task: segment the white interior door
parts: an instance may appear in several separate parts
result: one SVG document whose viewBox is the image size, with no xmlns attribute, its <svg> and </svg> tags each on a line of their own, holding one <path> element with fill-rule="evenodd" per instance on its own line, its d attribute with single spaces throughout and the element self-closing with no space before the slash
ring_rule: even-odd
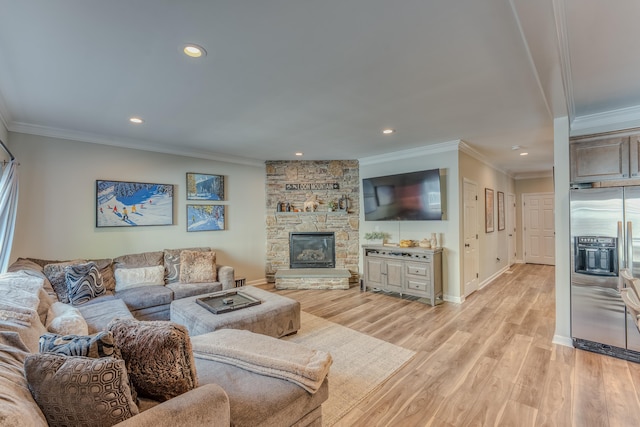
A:
<svg viewBox="0 0 640 427">
<path fill-rule="evenodd" d="M 555 265 L 555 240 L 554 217 L 554 197 L 553 193 L 532 193 L 530 194 L 523 194 L 523 213 L 525 257 L 525 263 Z"/>
<path fill-rule="evenodd" d="M 464 219 L 464 255 L 463 259 L 464 267 L 464 288 L 463 293 L 465 297 L 478 289 L 479 283 L 479 273 L 478 242 L 478 207 L 477 184 L 471 181 L 464 179 L 463 188 L 464 197 L 463 201 Z"/>
<path fill-rule="evenodd" d="M 516 198 L 515 194 L 509 193 L 507 195 L 506 218 L 506 225 L 508 240 L 508 264 L 509 266 L 513 265 L 516 261 Z"/>
</svg>

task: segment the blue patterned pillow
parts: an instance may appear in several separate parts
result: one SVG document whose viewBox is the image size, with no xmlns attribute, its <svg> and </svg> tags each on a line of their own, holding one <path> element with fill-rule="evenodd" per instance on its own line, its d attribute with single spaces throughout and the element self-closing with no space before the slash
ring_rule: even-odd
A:
<svg viewBox="0 0 640 427">
<path fill-rule="evenodd" d="M 80 356 L 93 358 L 108 357 L 112 357 L 121 358 L 120 350 L 115 346 L 113 334 L 109 331 L 103 331 L 96 334 L 88 336 L 72 335 L 63 335 L 48 333 L 41 336 L 39 340 L 39 353 L 49 352 L 69 356 Z"/>
<path fill-rule="evenodd" d="M 65 267 L 65 279 L 67 287 L 68 297 L 72 305 L 79 305 L 89 301 L 93 298 L 106 294 L 106 289 L 103 283 L 102 277 L 96 263 L 91 262 L 84 264 L 80 264 L 70 265 Z"/>
</svg>

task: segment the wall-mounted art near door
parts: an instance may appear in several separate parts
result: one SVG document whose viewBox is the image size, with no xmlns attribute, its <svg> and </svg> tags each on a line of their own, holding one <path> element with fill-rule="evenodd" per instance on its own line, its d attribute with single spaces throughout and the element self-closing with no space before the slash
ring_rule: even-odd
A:
<svg viewBox="0 0 640 427">
<path fill-rule="evenodd" d="M 498 231 L 501 231 L 505 229 L 505 210 L 504 193 L 498 190 L 497 195 L 497 204 L 498 210 L 497 214 L 498 220 Z"/>
<path fill-rule="evenodd" d="M 485 231 L 488 233 L 494 231 L 494 189 L 485 188 Z"/>
<path fill-rule="evenodd" d="M 187 173 L 186 179 L 187 189 L 187 200 L 197 200 L 220 201 L 225 200 L 224 187 L 224 176 L 198 173 Z"/>
<path fill-rule="evenodd" d="M 166 225 L 173 225 L 173 201 L 174 185 L 166 184 L 96 180 L 96 227 L 120 227 Z"/>
<path fill-rule="evenodd" d="M 187 232 L 225 230 L 225 206 L 223 205 L 203 204 L 199 205 L 187 204 Z"/>
</svg>

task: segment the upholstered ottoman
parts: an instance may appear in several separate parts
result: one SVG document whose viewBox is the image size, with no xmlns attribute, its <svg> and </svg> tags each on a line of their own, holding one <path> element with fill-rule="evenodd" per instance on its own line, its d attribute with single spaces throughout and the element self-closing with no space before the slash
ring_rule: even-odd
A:
<svg viewBox="0 0 640 427">
<path fill-rule="evenodd" d="M 173 301 L 170 307 L 170 320 L 174 322 L 185 326 L 191 336 L 200 335 L 220 329 L 241 329 L 278 338 L 295 333 L 300 327 L 300 302 L 251 286 L 245 286 L 234 289 L 261 300 L 260 304 L 220 314 L 215 314 L 197 304 L 196 299 L 207 295 L 194 296 Z"/>
</svg>

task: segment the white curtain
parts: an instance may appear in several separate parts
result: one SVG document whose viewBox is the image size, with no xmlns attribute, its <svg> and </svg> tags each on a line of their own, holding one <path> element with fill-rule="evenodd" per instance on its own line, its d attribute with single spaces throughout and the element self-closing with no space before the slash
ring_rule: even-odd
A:
<svg viewBox="0 0 640 427">
<path fill-rule="evenodd" d="M 0 182 L 0 273 L 5 273 L 8 267 L 10 258 L 15 226 L 15 222 L 17 214 L 18 196 L 18 162 L 13 158 L 4 168 Z"/>
</svg>

